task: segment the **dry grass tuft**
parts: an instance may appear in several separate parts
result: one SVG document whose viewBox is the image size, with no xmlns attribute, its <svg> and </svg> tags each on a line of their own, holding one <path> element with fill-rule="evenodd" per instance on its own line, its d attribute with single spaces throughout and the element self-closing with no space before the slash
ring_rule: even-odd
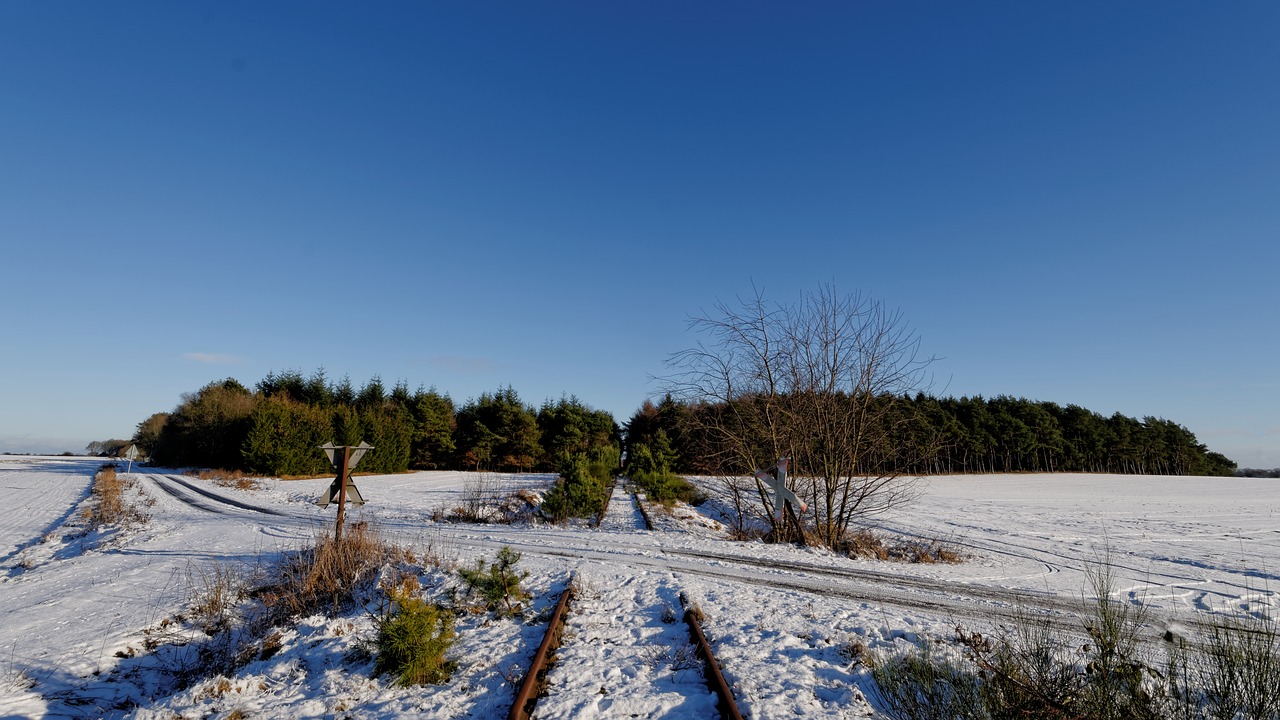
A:
<svg viewBox="0 0 1280 720">
<path fill-rule="evenodd" d="M 928 564 L 941 563 L 953 564 L 963 562 L 967 557 L 955 546 L 939 540 L 902 540 L 895 542 L 889 542 L 864 527 L 847 535 L 839 549 L 850 557 L 869 558 L 880 560 Z"/>
<path fill-rule="evenodd" d="M 240 470 L 209 469 L 196 471 L 187 471 L 187 475 L 210 481 L 222 487 L 226 487 L 249 491 L 261 489 L 260 478 L 247 475 Z"/>
<path fill-rule="evenodd" d="M 25 666 L 15 664 L 14 659 L 9 659 L 0 668 L 0 693 L 7 692 L 17 692 L 33 688 L 36 684 Z"/>
<path fill-rule="evenodd" d="M 869 530 L 864 528 L 846 536 L 844 545 L 841 549 L 844 553 L 852 557 L 871 558 L 882 560 L 888 560 L 890 556 L 889 550 L 882 539 Z"/>
<path fill-rule="evenodd" d="M 1237 718 L 1273 720 L 1280 715 L 1280 624 L 1267 616 L 1251 615 L 1207 619 L 1207 638 L 1200 642 L 1169 635 L 1163 663 L 1154 647 L 1143 641 L 1141 629 L 1147 624 L 1146 606 L 1116 599 L 1116 579 L 1108 559 L 1086 569 L 1093 596 L 1081 611 L 1079 632 L 1060 630 L 1048 617 L 1019 612 L 1012 627 L 992 637 L 958 627 L 955 635 L 963 654 L 941 653 L 926 642 L 904 655 L 886 659 L 872 658 L 873 691 L 882 712 L 893 720 L 934 720 L 940 718 L 1036 718 L 1046 720 L 1110 720 L 1122 718 L 1140 720 L 1233 720 Z"/>
<path fill-rule="evenodd" d="M 450 539 L 438 535 L 435 537 L 429 538 L 421 549 L 420 555 L 415 555 L 411 549 L 406 551 L 406 560 L 413 564 L 419 564 L 425 567 L 434 567 L 442 570 L 455 571 L 459 564 L 456 547 Z"/>
<path fill-rule="evenodd" d="M 214 635 L 230 627 L 235 618 L 235 611 L 239 603 L 248 593 L 248 580 L 244 571 L 228 563 L 214 563 L 207 566 L 188 566 L 189 614 L 193 622 L 208 635 Z"/>
<path fill-rule="evenodd" d="M 259 594 L 260 599 L 270 608 L 274 616 L 296 617 L 329 610 L 336 611 L 352 605 L 361 586 L 372 580 L 383 565 L 409 559 L 406 551 L 386 542 L 374 528 L 364 521 L 345 526 L 340 543 L 328 534 L 320 536 L 313 547 L 289 555 L 275 568 L 273 580 Z"/>
<path fill-rule="evenodd" d="M 962 562 L 964 557 L 957 548 L 941 541 L 933 540 L 929 541 L 907 542 L 892 549 L 891 554 L 912 563 L 935 564 L 939 563 L 954 564 Z"/>
<path fill-rule="evenodd" d="M 200 698 L 215 699 L 224 696 L 230 692 L 233 687 L 231 682 L 226 676 L 220 676 L 209 681 L 200 694 Z"/>
<path fill-rule="evenodd" d="M 451 508 L 439 508 L 434 511 L 433 518 L 436 522 L 513 524 L 531 521 L 541 501 L 536 493 L 526 488 L 510 492 L 505 491 L 499 478 L 486 472 L 468 477 L 464 484 L 460 504 Z"/>
<path fill-rule="evenodd" d="M 761 539 L 767 535 L 765 531 L 759 528 L 751 527 L 730 527 L 728 530 L 728 538 L 734 541 L 751 542 Z"/>
<path fill-rule="evenodd" d="M 90 528 L 95 528 L 107 525 L 118 525 L 126 527 L 144 524 L 150 520 L 150 516 L 143 508 L 155 502 L 143 492 L 133 478 L 119 475 L 114 464 L 107 464 L 102 466 L 96 474 L 91 489 L 91 504 L 85 511 L 85 518 Z"/>
</svg>

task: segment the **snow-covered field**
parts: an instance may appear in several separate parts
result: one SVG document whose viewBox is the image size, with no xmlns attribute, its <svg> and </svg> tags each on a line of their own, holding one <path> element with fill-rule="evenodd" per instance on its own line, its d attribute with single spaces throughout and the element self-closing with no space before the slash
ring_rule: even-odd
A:
<svg viewBox="0 0 1280 720">
<path fill-rule="evenodd" d="M 533 598 L 525 613 L 511 620 L 470 613 L 457 620 L 456 670 L 445 685 L 403 689 L 371 675 L 372 661 L 354 650 L 372 636 L 372 621 L 364 609 L 337 618 L 311 617 L 278 631 L 279 651 L 247 661 L 233 674 L 174 689 L 168 670 L 181 648 L 146 649 L 146 640 L 187 608 L 195 580 L 219 566 L 249 573 L 285 551 L 307 544 L 332 523 L 334 510 L 313 505 L 329 481 L 263 481 L 258 490 L 239 490 L 153 469 L 135 468 L 141 487 L 154 500 L 148 525 L 124 532 L 84 534 L 79 527 L 97 459 L 0 457 L 0 717 L 211 717 L 504 718 L 515 691 L 509 679 L 526 666 L 542 637 L 547 611 L 575 573 L 581 591 L 568 620 L 564 643 L 535 718 L 718 718 L 700 670 L 689 663 L 688 633 L 677 617 L 682 591 L 705 612 L 704 627 L 745 717 L 873 717 L 867 674 L 851 657 L 853 647 L 889 653 L 922 636 L 949 638 L 957 624 L 988 629 L 1021 607 L 1054 614 L 1067 623 L 1086 588 L 1085 567 L 1109 556 L 1120 598 L 1148 604 L 1152 637 L 1203 612 L 1275 612 L 1280 601 L 1280 482 L 1266 479 L 1047 475 L 937 477 L 926 481 L 924 495 L 911 506 L 874 520 L 882 533 L 949 542 L 970 555 L 962 564 L 912 564 L 843 558 L 821 550 L 728 541 L 711 518 L 656 517 L 659 530 L 646 532 L 630 497 L 618 489 L 600 529 L 434 523 L 434 511 L 457 507 L 476 475 L 434 472 L 357 478 L 368 504 L 353 513 L 399 543 L 461 563 L 492 557 L 505 544 L 519 551 Z M 554 479 L 547 475 L 491 475 L 487 483 L 541 491 Z M 430 566 L 422 577 L 428 592 L 442 599 L 456 575 Z"/>
</svg>

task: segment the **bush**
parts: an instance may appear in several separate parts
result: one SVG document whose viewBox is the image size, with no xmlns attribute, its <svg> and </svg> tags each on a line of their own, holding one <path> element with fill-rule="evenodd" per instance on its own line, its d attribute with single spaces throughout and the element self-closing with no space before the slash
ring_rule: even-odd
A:
<svg viewBox="0 0 1280 720">
<path fill-rule="evenodd" d="M 189 610 L 192 621 L 208 635 L 214 635 L 231 627 L 236 607 L 248 592 L 247 572 L 230 564 L 216 562 L 206 566 L 188 566 Z"/>
<path fill-rule="evenodd" d="M 1138 630 L 1145 622 L 1143 609 L 1112 599 L 1115 581 L 1108 564 L 1087 570 L 1096 599 L 1081 618 L 1087 642 L 1052 627 L 1048 619 L 1019 615 L 1012 633 L 993 639 L 957 628 L 958 641 L 967 651 L 968 668 L 932 653 L 926 645 L 901 658 L 873 667 L 872 675 L 882 707 L 895 720 L 920 720 L 943 717 L 1030 718 L 1089 720 L 1180 718 L 1187 720 L 1278 720 L 1280 713 L 1280 623 L 1262 615 L 1208 622 L 1207 641 L 1194 645 L 1176 638 L 1162 671 L 1153 667 L 1152 653 L 1141 650 Z M 967 683 L 979 678 L 976 710 Z"/>
<path fill-rule="evenodd" d="M 447 681 L 454 665 L 443 658 L 455 639 L 453 619 L 446 608 L 427 602 L 416 595 L 417 582 L 404 582 L 388 591 L 389 602 L 376 620 L 377 630 L 374 676 L 391 673 L 400 685 L 438 684 Z"/>
<path fill-rule="evenodd" d="M 259 591 L 265 604 L 278 616 L 294 617 L 325 611 L 335 612 L 354 604 L 358 590 L 369 583 L 383 564 L 404 558 L 405 551 L 385 542 L 377 531 L 364 522 L 346 524 L 340 543 L 328 534 L 319 537 L 314 546 L 286 556 L 275 569 L 274 581 L 266 589 Z"/>
<path fill-rule="evenodd" d="M 520 609 L 519 604 L 530 596 L 520 587 L 520 583 L 528 577 L 528 573 L 516 571 L 515 566 L 521 558 L 521 553 L 514 551 L 508 546 L 503 546 L 497 554 L 496 561 L 489 566 L 484 559 L 477 559 L 475 569 L 460 569 L 459 573 L 467 584 L 469 592 L 474 596 L 479 596 L 488 610 L 498 610 L 503 614 L 513 614 Z"/>
<path fill-rule="evenodd" d="M 706 496 L 684 478 L 675 474 L 672 470 L 676 457 L 663 430 L 659 429 L 655 435 L 653 447 L 644 443 L 636 443 L 629 450 L 626 473 L 629 478 L 643 489 L 650 500 L 667 505 L 680 501 L 693 505 L 699 505 L 706 500 Z"/>
<path fill-rule="evenodd" d="M 605 496 L 610 490 L 610 479 L 606 471 L 603 477 L 593 471 L 592 465 L 584 455 L 578 455 L 566 462 L 560 478 L 544 497 L 541 509 L 542 515 L 555 522 L 563 522 L 572 517 L 593 517 L 599 514 L 604 506 Z"/>
<path fill-rule="evenodd" d="M 593 449 L 588 455 L 588 471 L 592 476 L 601 480 L 606 483 L 621 471 L 619 470 L 621 451 L 617 446 L 609 446 Z"/>
<path fill-rule="evenodd" d="M 936 654 L 927 642 L 904 656 L 877 663 L 872 668 L 872 676 L 875 682 L 875 693 L 886 715 L 895 720 L 925 720 L 984 719 L 990 717 L 983 706 L 978 678 L 972 670 Z"/>
<path fill-rule="evenodd" d="M 880 560 L 888 560 L 890 556 L 890 550 L 885 544 L 883 539 L 868 529 L 863 528 L 845 535 L 844 541 L 838 549 L 850 557 L 861 558 L 872 558 Z"/>
<path fill-rule="evenodd" d="M 1207 717 L 1218 718 L 1240 717 L 1273 720 L 1280 717 L 1280 624 L 1275 618 L 1264 615 L 1248 615 L 1216 622 L 1210 629 L 1207 643 L 1199 649 L 1192 668 L 1196 674 L 1190 678 L 1201 690 L 1201 701 L 1208 711 Z M 1185 652 L 1185 643 L 1178 648 Z"/>
<path fill-rule="evenodd" d="M 1165 717 L 1162 694 L 1152 692 L 1151 682 L 1159 677 L 1139 648 L 1139 630 L 1146 620 L 1142 608 L 1111 599 L 1116 585 L 1109 563 L 1085 569 L 1095 598 L 1080 621 L 1089 642 L 1081 645 L 1075 637 L 1053 630 L 1048 620 L 1019 616 L 1014 635 L 993 641 L 975 633 L 957 632 L 985 679 L 982 698 L 992 717 L 1085 718 L 1103 720 Z"/>
<path fill-rule="evenodd" d="M 836 545 L 836 549 L 851 557 L 926 564 L 944 563 L 953 564 L 962 562 L 965 558 L 962 552 L 952 544 L 937 540 L 900 539 L 889 542 L 869 529 L 861 528 L 845 534 L 842 540 Z"/>
<path fill-rule="evenodd" d="M 95 528 L 105 525 L 131 526 L 145 524 L 150 518 L 149 514 L 139 506 L 150 505 L 154 500 L 149 498 L 138 486 L 135 479 L 118 475 L 115 464 L 104 464 L 95 475 L 91 490 L 92 505 L 83 512 L 90 528 Z"/>
<path fill-rule="evenodd" d="M 700 490 L 683 478 L 669 471 L 639 471 L 630 476 L 632 480 L 643 489 L 650 500 L 668 505 L 678 501 L 684 502 L 692 505 L 699 505 L 706 500 L 706 496 Z"/>
<path fill-rule="evenodd" d="M 369 601 L 376 576 L 390 563 L 394 570 L 416 561 L 412 553 L 384 542 L 367 523 L 357 522 L 346 525 L 340 543 L 330 535 L 319 536 L 312 547 L 284 554 L 279 560 L 243 564 L 217 563 L 189 567 L 187 611 L 144 630 L 143 649 L 154 652 L 163 645 L 186 646 L 181 650 L 164 654 L 165 673 L 172 678 L 174 688 L 188 687 L 215 674 L 230 674 L 251 661 L 269 658 L 281 649 L 283 631 L 298 617 L 322 614 L 332 617 Z M 403 624 L 412 628 L 422 625 L 420 608 L 406 596 L 401 604 L 388 600 L 380 614 L 372 614 L 376 625 L 388 624 L 388 646 L 413 649 L 412 634 L 401 634 L 394 621 L 402 608 L 408 611 Z M 406 667 L 407 677 L 422 677 L 416 660 Z M 193 637 L 185 626 L 186 622 L 209 637 Z M 117 656 L 134 657 L 132 646 Z M 366 640 L 361 646 L 370 651 L 377 644 Z M 451 625 L 447 633 L 437 632 L 433 635 L 451 637 Z M 256 602 L 243 602 L 247 596 Z"/>
</svg>

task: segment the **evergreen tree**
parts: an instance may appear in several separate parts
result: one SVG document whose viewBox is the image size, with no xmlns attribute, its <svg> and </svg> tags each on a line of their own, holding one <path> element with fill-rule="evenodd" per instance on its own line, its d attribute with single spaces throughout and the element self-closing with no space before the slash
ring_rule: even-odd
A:
<svg viewBox="0 0 1280 720">
<path fill-rule="evenodd" d="M 539 433 L 543 468 L 549 469 L 575 455 L 590 454 L 603 448 L 618 447 L 620 431 L 610 413 L 592 409 L 574 397 L 562 398 L 556 403 L 545 401 L 537 416 L 537 426 Z"/>
<path fill-rule="evenodd" d="M 470 401 L 459 410 L 456 417 L 458 425 L 457 447 L 467 465 L 479 469 L 494 469 L 506 471 L 524 471 L 532 468 L 538 463 L 541 453 L 536 415 L 531 407 L 526 406 L 511 387 L 507 386 L 493 394 L 482 394 L 479 399 Z"/>
<path fill-rule="evenodd" d="M 249 418 L 258 399 L 234 379 L 229 379 L 212 383 L 186 397 L 164 425 L 158 438 L 153 459 L 156 464 L 174 467 L 196 467 L 238 469 L 242 468 L 241 447 L 249 429 Z"/>
<path fill-rule="evenodd" d="M 386 399 L 385 389 L 379 375 L 374 375 L 362 389 L 356 399 L 355 403 L 359 408 L 380 407 Z"/>
<path fill-rule="evenodd" d="M 408 470 L 413 429 L 412 418 L 406 409 L 389 402 L 383 404 L 362 406 L 358 411 L 362 435 L 359 440 L 372 445 L 376 450 L 368 453 L 361 462 L 360 470 L 369 473 L 393 473 Z"/>
<path fill-rule="evenodd" d="M 330 468 L 327 459 L 318 448 L 331 440 L 331 425 L 329 412 L 323 408 L 294 401 L 284 394 L 260 399 L 250 417 L 249 430 L 242 448 L 243 464 L 247 470 L 269 475 L 302 476 L 325 474 Z"/>
<path fill-rule="evenodd" d="M 452 462 L 456 448 L 454 434 L 457 425 L 453 403 L 448 395 L 440 395 L 433 388 L 426 392 L 419 390 L 411 401 L 411 409 L 414 427 L 411 449 L 410 467 L 417 469 L 438 469 L 446 467 Z"/>
</svg>

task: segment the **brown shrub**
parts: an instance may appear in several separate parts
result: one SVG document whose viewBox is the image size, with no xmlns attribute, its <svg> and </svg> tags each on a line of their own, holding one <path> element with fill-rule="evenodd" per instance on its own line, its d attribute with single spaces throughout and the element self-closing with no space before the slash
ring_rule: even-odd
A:
<svg viewBox="0 0 1280 720">
<path fill-rule="evenodd" d="M 118 475 L 114 464 L 106 464 L 96 473 L 91 489 L 91 505 L 84 511 L 85 518 L 90 528 L 114 524 L 124 526 L 145 524 L 151 517 L 139 506 L 149 506 L 155 501 L 142 492 L 133 478 Z"/>
<path fill-rule="evenodd" d="M 764 537 L 766 533 L 761 529 L 753 527 L 731 527 L 728 531 L 728 537 L 732 540 L 737 541 L 750 542 Z"/>
<path fill-rule="evenodd" d="M 247 593 L 248 579 L 241 569 L 226 563 L 213 563 L 206 566 L 188 566 L 189 613 L 193 621 L 208 635 L 213 635 L 228 628 L 234 620 L 234 612 L 239 602 Z"/>
<path fill-rule="evenodd" d="M 902 540 L 890 543 L 867 528 L 863 528 L 846 535 L 839 549 L 851 557 L 870 558 L 903 562 L 931 564 L 936 563 L 947 563 L 952 564 L 961 562 L 966 558 L 954 545 L 937 540 Z"/>
<path fill-rule="evenodd" d="M 886 560 L 890 558 L 890 553 L 883 540 L 868 529 L 863 528 L 846 535 L 842 550 L 851 557 L 871 558 Z"/>
<path fill-rule="evenodd" d="M 204 469 L 197 471 L 189 471 L 185 474 L 204 480 L 211 481 L 220 486 L 250 491 L 260 489 L 261 485 L 257 477 L 247 475 L 239 470 L 211 469 Z"/>
<path fill-rule="evenodd" d="M 893 549 L 892 554 L 897 558 L 913 563 L 930 564 L 943 563 L 954 564 L 962 562 L 964 557 L 958 549 L 948 544 L 938 540 L 932 540 L 927 542 L 921 541 L 903 543 Z"/>
<path fill-rule="evenodd" d="M 277 616 L 295 617 L 332 609 L 336 611 L 351 605 L 360 586 L 371 579 L 384 564 L 407 559 L 406 551 L 386 542 L 377 531 L 364 521 L 345 526 L 339 543 L 329 533 L 318 537 L 314 546 L 289 555 L 276 567 L 273 580 L 258 594 Z"/>
</svg>

